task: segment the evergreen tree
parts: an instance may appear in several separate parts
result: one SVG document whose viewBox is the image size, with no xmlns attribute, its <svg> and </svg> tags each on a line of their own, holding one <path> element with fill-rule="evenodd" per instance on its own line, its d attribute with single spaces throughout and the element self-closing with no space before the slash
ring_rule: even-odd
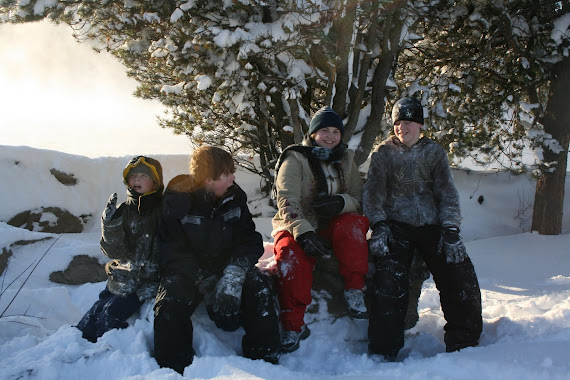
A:
<svg viewBox="0 0 570 380">
<path fill-rule="evenodd" d="M 358 164 L 365 161 L 382 129 L 386 94 L 396 61 L 407 2 L 379 0 L 328 0 L 306 1 L 277 0 L 105 1 L 64 1 L 52 2 L 3 0 L 0 12 L 2 20 L 12 22 L 28 22 L 46 17 L 57 22 L 63 22 L 73 26 L 79 39 L 93 40 L 124 63 L 130 76 L 138 81 L 137 97 L 161 100 L 168 109 L 168 115 L 160 119 L 161 125 L 190 136 L 191 142 L 223 145 L 231 151 L 260 155 L 260 168 L 245 160 L 241 160 L 242 165 L 262 175 L 269 188 L 272 181 L 272 170 L 281 150 L 290 144 L 300 142 L 313 113 L 324 105 L 332 106 L 346 121 L 344 140 L 356 151 Z"/>
<path fill-rule="evenodd" d="M 263 177 L 267 192 L 273 180 L 272 168 L 281 150 L 293 143 L 300 142 L 314 111 L 328 104 L 345 120 L 345 140 L 356 153 L 357 164 L 365 161 L 376 142 L 392 129 L 385 111 L 402 95 L 418 96 L 430 112 L 426 120 L 427 134 L 439 141 L 453 157 L 472 157 L 482 165 L 494 160 L 519 173 L 527 170 L 521 159 L 524 148 L 533 148 L 537 154 L 537 186 L 532 229 L 547 234 L 560 233 L 569 136 L 570 107 L 566 107 L 570 82 L 568 0 L 456 0 L 316 0 L 312 1 L 270 0 L 189 0 L 66 1 L 0 0 L 0 22 L 29 22 L 45 18 L 73 26 L 78 40 L 92 40 L 123 62 L 129 75 L 139 82 L 135 96 L 162 101 L 169 113 L 160 119 L 160 124 L 186 136 L 195 144 L 225 145 L 230 151 L 260 156 L 260 167 L 243 158 L 240 164 Z"/>
</svg>

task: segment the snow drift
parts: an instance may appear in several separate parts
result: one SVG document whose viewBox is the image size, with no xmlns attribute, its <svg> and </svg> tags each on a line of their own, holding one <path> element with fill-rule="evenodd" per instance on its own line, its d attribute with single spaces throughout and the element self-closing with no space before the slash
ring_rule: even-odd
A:
<svg viewBox="0 0 570 380">
<path fill-rule="evenodd" d="M 453 170 L 460 194 L 463 217 L 462 234 L 478 275 L 482 291 L 484 328 L 479 346 L 448 354 L 443 343 L 443 319 L 437 290 L 431 280 L 425 282 L 419 306 L 420 319 L 418 325 L 407 332 L 403 362 L 389 363 L 367 355 L 366 321 L 353 321 L 346 317 L 334 319 L 325 310 L 305 317 L 313 332 L 297 352 L 282 355 L 279 366 L 240 357 L 242 329 L 229 334 L 217 329 L 201 305 L 194 316 L 196 360 L 185 370 L 185 377 L 215 379 L 408 379 L 412 378 L 465 379 L 570 379 L 570 249 L 568 194 L 562 236 L 544 236 L 529 232 L 535 184 L 524 176 L 511 176 L 505 173 L 482 174 L 474 171 Z M 13 251 L 0 280 L 0 379 L 55 379 L 99 378 L 114 379 L 174 379 L 182 377 L 171 369 L 160 369 L 152 356 L 153 328 L 152 302 L 146 303 L 127 329 L 107 332 L 95 345 L 83 339 L 74 325 L 95 301 L 105 282 L 72 286 L 49 282 L 49 273 L 64 270 L 75 255 L 84 254 L 106 261 L 99 248 L 99 217 L 109 195 L 117 191 L 120 203 L 126 197 L 120 174 L 130 157 L 106 157 L 93 159 L 51 151 L 20 147 L 2 146 L 0 150 L 0 200 L 0 248 Z M 86 215 L 83 233 L 58 234 L 30 231 L 8 225 L 7 221 L 18 213 L 47 206 L 59 207 L 77 215 Z M 255 221 L 266 242 L 266 251 L 261 264 L 271 266 L 271 218 L 274 211 L 257 189 L 260 180 L 251 174 L 238 171 L 236 180 L 248 194 Z M 166 182 L 175 175 L 187 171 L 188 155 L 156 155 L 163 165 Z M 51 168 L 72 175 L 77 179 L 76 185 L 64 185 L 50 172 Z"/>
</svg>

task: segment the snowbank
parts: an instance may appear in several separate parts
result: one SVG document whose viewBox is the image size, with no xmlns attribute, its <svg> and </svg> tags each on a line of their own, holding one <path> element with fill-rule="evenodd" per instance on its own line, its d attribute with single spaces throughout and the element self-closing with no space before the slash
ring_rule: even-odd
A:
<svg viewBox="0 0 570 380">
<path fill-rule="evenodd" d="M 242 358 L 240 344 L 243 330 L 227 333 L 217 329 L 201 305 L 194 316 L 196 360 L 185 370 L 185 377 L 211 379 L 404 379 L 417 378 L 458 379 L 570 379 L 570 371 L 570 235 L 544 236 L 528 232 L 532 210 L 533 184 L 527 178 L 509 176 L 503 173 L 482 175 L 476 172 L 454 171 L 460 193 L 464 218 L 462 233 L 478 274 L 482 290 L 484 327 L 480 346 L 448 354 L 443 343 L 443 316 L 439 306 L 439 295 L 431 279 L 425 283 L 419 305 L 420 319 L 418 325 L 407 332 L 401 363 L 388 363 L 367 355 L 367 322 L 344 318 L 334 319 L 324 311 L 305 317 L 313 332 L 295 353 L 282 355 L 279 366 Z M 0 183 L 0 248 L 10 248 L 13 254 L 0 280 L 0 378 L 59 379 L 176 379 L 182 377 L 170 369 L 160 369 L 152 357 L 152 302 L 146 303 L 127 329 L 110 331 L 94 344 L 87 342 L 73 326 L 94 302 L 106 283 L 71 286 L 52 283 L 48 280 L 50 272 L 65 269 L 74 255 L 86 254 L 106 261 L 99 248 L 99 216 L 110 193 L 115 192 L 124 198 L 124 187 L 121 181 L 122 169 L 130 157 L 108 157 L 95 159 L 24 147 L 0 147 L 0 169 L 3 179 Z M 61 235 L 35 232 L 9 226 L 5 222 L 17 213 L 42 206 L 55 206 L 67 209 L 76 215 L 92 214 L 83 233 Z M 248 192 L 256 224 L 267 242 L 263 265 L 271 265 L 270 219 L 272 211 L 264 197 L 257 190 L 259 180 L 249 173 L 237 172 L 237 182 Z M 188 156 L 156 156 L 164 166 L 166 181 L 187 169 Z M 64 186 L 49 172 L 52 168 L 72 175 L 79 180 L 76 186 Z M 564 218 L 564 232 L 569 233 L 568 210 Z M 22 240 L 39 240 L 33 244 L 21 245 Z"/>
</svg>

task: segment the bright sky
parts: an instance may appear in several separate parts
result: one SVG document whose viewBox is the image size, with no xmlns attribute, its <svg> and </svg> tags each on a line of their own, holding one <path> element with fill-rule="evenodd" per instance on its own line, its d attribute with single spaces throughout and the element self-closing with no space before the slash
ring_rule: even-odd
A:
<svg viewBox="0 0 570 380">
<path fill-rule="evenodd" d="M 109 54 L 94 52 L 88 44 L 79 44 L 72 37 L 72 30 L 68 26 L 51 24 L 47 22 L 15 25 L 0 24 L 0 131 L 0 145 L 24 145 L 93 157 L 144 154 L 187 154 L 190 150 L 188 139 L 158 126 L 156 116 L 161 115 L 164 109 L 158 102 L 135 98 L 132 94 L 136 88 L 136 80 L 127 77 L 124 67 Z"/>
</svg>

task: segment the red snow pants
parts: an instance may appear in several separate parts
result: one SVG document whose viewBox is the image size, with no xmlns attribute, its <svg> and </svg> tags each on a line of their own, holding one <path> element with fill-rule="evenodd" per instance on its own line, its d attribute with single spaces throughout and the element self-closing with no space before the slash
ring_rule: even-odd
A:
<svg viewBox="0 0 570 380">
<path fill-rule="evenodd" d="M 289 231 L 280 231 L 274 237 L 274 252 L 277 265 L 278 279 L 278 294 L 281 311 L 280 318 L 284 330 L 299 331 L 304 324 L 304 316 L 306 308 L 312 301 L 311 292 L 313 280 L 313 272 L 316 259 L 307 256 Z M 344 281 L 345 289 L 361 289 L 365 286 L 364 278 L 368 270 L 368 248 L 366 236 L 369 226 L 369 222 L 367 218 L 356 213 L 344 213 L 333 218 L 326 230 L 317 232 L 322 236 L 331 241 L 335 255 L 338 261 L 340 274 Z"/>
</svg>

